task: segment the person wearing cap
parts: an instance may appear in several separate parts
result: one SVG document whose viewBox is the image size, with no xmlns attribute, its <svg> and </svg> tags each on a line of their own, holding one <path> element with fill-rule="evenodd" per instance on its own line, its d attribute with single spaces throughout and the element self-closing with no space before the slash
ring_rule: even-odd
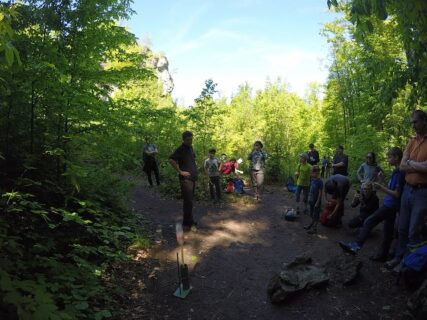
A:
<svg viewBox="0 0 427 320">
<path fill-rule="evenodd" d="M 297 179 L 296 186 L 297 186 L 295 194 L 296 194 L 296 209 L 297 213 L 300 213 L 300 208 L 299 206 L 301 194 L 302 192 L 303 194 L 304 214 L 308 213 L 307 207 L 309 188 L 310 182 L 310 178 L 312 167 L 311 165 L 307 163 L 308 157 L 306 153 L 301 153 L 299 156 L 299 164 L 295 175 Z"/>
<path fill-rule="evenodd" d="M 307 152 L 308 159 L 307 161 L 311 166 L 316 165 L 319 163 L 320 159 L 319 153 L 315 148 L 315 147 L 313 143 L 312 142 L 309 146 L 309 150 Z"/>
</svg>

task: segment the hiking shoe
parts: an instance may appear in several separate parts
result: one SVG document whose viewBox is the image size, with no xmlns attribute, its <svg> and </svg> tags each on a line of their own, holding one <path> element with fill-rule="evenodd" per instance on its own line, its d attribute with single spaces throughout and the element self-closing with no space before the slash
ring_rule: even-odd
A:
<svg viewBox="0 0 427 320">
<path fill-rule="evenodd" d="M 306 225 L 303 227 L 306 231 L 307 230 L 311 229 L 312 225 L 313 224 L 308 224 L 310 225 Z"/>
<path fill-rule="evenodd" d="M 344 251 L 354 254 L 355 254 L 362 248 L 355 242 L 346 242 L 340 241 L 339 244 Z"/>
<path fill-rule="evenodd" d="M 393 258 L 393 259 L 386 262 L 385 261 L 384 267 L 390 270 L 391 270 L 400 264 L 400 260 L 396 258 Z"/>
<path fill-rule="evenodd" d="M 317 229 L 315 228 L 312 229 L 307 231 L 307 234 L 317 234 Z"/>
</svg>

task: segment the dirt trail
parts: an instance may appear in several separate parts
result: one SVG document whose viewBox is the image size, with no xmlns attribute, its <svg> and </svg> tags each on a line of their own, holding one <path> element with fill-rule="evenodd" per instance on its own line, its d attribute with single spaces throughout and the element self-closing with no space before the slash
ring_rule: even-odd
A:
<svg viewBox="0 0 427 320">
<path fill-rule="evenodd" d="M 281 217 L 284 205 L 293 205 L 293 195 L 273 186 L 260 204 L 229 204 L 219 209 L 205 203 L 196 204 L 194 214 L 199 223 L 199 230 L 185 235 L 185 258 L 190 270 L 190 279 L 193 290 L 185 300 L 180 300 L 172 295 L 177 286 L 175 223 L 181 216 L 181 202 L 166 198 L 145 187 L 138 186 L 133 189 L 133 207 L 151 229 L 155 245 L 145 254 L 141 254 L 140 259 L 116 271 L 122 273 L 122 280 L 128 289 L 122 297 L 125 306 L 126 319 L 333 319 L 399 319 L 403 313 L 406 300 L 401 288 L 395 285 L 395 277 L 382 268 L 380 264 L 369 261 L 368 257 L 375 252 L 375 246 L 380 243 L 381 231 L 378 227 L 360 254 L 363 261 L 362 275 L 357 283 L 349 287 L 330 286 L 325 290 L 312 291 L 284 305 L 274 305 L 269 302 L 266 292 L 267 283 L 274 272 L 278 271 L 282 264 L 303 253 L 320 263 L 334 255 L 342 253 L 336 242 L 340 240 L 353 239 L 354 233 L 349 231 L 346 226 L 339 229 L 331 229 L 320 226 L 317 235 L 307 235 L 302 227 L 310 220 L 308 216 L 302 216 L 297 222 L 286 222 Z M 346 208 L 344 223 L 357 213 L 356 209 Z"/>
</svg>

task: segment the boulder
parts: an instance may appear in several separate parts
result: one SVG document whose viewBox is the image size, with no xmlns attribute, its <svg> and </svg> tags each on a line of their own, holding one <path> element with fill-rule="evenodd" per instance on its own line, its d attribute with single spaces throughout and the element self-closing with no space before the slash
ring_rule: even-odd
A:
<svg viewBox="0 0 427 320">
<path fill-rule="evenodd" d="M 313 288 L 317 288 L 325 286 L 328 284 L 329 278 L 324 269 L 313 264 L 311 257 L 298 257 L 290 263 L 284 264 L 281 272 L 273 276 L 269 282 L 267 291 L 272 303 L 278 303 L 285 302 L 297 295 L 301 294 Z"/>
</svg>

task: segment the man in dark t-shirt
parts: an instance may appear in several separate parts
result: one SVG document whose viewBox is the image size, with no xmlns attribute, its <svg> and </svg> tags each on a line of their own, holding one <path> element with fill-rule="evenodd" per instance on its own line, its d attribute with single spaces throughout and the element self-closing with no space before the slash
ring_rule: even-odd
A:
<svg viewBox="0 0 427 320">
<path fill-rule="evenodd" d="M 338 145 L 336 149 L 336 154 L 334 155 L 332 163 L 333 175 L 339 174 L 344 176 L 348 176 L 348 156 L 344 154 L 344 148 L 342 145 Z"/>
<path fill-rule="evenodd" d="M 312 142 L 309 146 L 309 150 L 307 152 L 308 159 L 307 161 L 311 166 L 316 165 L 318 164 L 320 160 L 319 153 L 315 148 L 314 144 Z"/>
<path fill-rule="evenodd" d="M 197 223 L 194 221 L 192 212 L 193 206 L 193 199 L 197 177 L 197 168 L 195 160 L 196 158 L 194 151 L 192 147 L 193 135 L 190 131 L 185 131 L 182 135 L 182 143 L 169 158 L 171 166 L 178 172 L 183 202 L 183 221 L 182 223 L 184 231 L 188 231 L 191 229 L 196 227 Z"/>
</svg>

